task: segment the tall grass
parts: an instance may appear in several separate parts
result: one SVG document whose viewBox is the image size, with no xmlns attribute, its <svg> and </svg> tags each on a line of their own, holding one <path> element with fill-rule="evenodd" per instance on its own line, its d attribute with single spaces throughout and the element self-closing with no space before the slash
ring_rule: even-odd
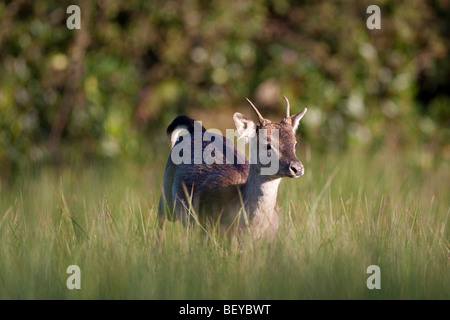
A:
<svg viewBox="0 0 450 320">
<path fill-rule="evenodd" d="M 253 242 L 245 238 L 240 243 L 230 241 L 213 230 L 198 228 L 186 228 L 180 223 L 167 223 L 162 231 L 157 226 L 157 206 L 162 178 L 163 159 L 145 166 L 132 164 L 67 167 L 59 171 L 48 167 L 23 173 L 12 188 L 1 190 L 0 207 L 0 299 L 9 299 L 312 299 L 450 299 L 449 234 L 450 191 L 448 187 L 450 176 L 449 164 L 440 160 L 424 162 L 420 152 L 395 155 L 385 152 L 369 156 L 362 152 L 323 156 L 308 153 L 301 157 L 306 169 L 305 176 L 295 180 L 285 179 L 280 186 L 278 201 L 282 223 L 275 243 Z M 81 290 L 68 290 L 66 268 L 74 264 L 81 268 Z M 366 285 L 368 265 L 378 265 L 381 270 L 381 289 L 369 290 Z"/>
</svg>

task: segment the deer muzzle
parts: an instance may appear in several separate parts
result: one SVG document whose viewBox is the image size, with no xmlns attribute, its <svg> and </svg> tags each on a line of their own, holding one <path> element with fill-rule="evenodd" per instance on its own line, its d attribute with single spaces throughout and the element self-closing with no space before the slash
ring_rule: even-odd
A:
<svg viewBox="0 0 450 320">
<path fill-rule="evenodd" d="M 292 177 L 296 178 L 302 176 L 304 173 L 304 167 L 302 163 L 298 160 L 294 161 L 291 161 L 289 167 L 289 172 L 290 172 Z"/>
</svg>

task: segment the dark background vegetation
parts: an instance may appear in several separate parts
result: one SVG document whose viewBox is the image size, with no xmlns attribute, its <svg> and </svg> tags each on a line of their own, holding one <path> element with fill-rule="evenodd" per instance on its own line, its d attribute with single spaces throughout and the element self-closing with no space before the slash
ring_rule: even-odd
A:
<svg viewBox="0 0 450 320">
<path fill-rule="evenodd" d="M 72 159 L 102 160 L 106 159 L 147 160 L 160 153 L 168 153 L 165 128 L 177 114 L 185 114 L 204 121 L 205 127 L 232 128 L 232 112 L 239 111 L 253 116 L 244 98 L 251 98 L 266 117 L 281 120 L 284 110 L 283 94 L 290 98 L 294 111 L 310 108 L 301 128 L 303 138 L 316 152 L 339 152 L 362 146 L 372 153 L 384 147 L 398 153 L 405 149 L 419 148 L 426 156 L 423 164 L 432 166 L 435 161 L 450 161 L 450 58 L 450 2 L 445 0 L 411 1 L 302 1 L 272 0 L 261 1 L 233 0 L 228 1 L 172 0 L 30 1 L 0 1 L 0 175 L 5 182 L 23 168 L 36 164 L 66 163 Z M 368 30 L 366 9 L 372 3 L 381 7 L 381 30 Z M 66 7 L 76 3 L 81 9 L 81 30 L 68 30 Z"/>
</svg>

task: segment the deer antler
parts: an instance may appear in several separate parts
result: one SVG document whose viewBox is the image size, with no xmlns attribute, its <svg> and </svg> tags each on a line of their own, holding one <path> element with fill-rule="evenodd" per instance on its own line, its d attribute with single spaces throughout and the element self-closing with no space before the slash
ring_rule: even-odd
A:
<svg viewBox="0 0 450 320">
<path fill-rule="evenodd" d="M 286 117 L 280 122 L 287 124 L 292 125 L 292 120 L 290 116 L 290 104 L 288 98 L 285 96 L 283 96 L 286 102 Z"/>
<path fill-rule="evenodd" d="M 288 98 L 285 96 L 283 96 L 285 100 L 287 105 L 286 106 L 286 118 L 289 118 L 290 116 L 290 104 Z"/>
<path fill-rule="evenodd" d="M 271 122 L 269 121 L 271 120 L 264 119 L 258 110 L 251 101 L 247 98 L 246 99 L 250 104 L 254 110 L 258 117 L 258 119 L 261 125 L 263 126 Z"/>
</svg>

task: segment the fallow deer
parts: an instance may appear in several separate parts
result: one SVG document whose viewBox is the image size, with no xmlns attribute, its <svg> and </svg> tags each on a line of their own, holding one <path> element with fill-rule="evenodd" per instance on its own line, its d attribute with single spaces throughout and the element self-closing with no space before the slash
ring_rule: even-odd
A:
<svg viewBox="0 0 450 320">
<path fill-rule="evenodd" d="M 229 231 L 233 226 L 239 229 L 246 224 L 254 238 L 264 237 L 273 238 L 277 233 L 279 225 L 276 201 L 279 184 L 282 177 L 298 178 L 304 174 L 303 164 L 298 160 L 295 153 L 296 141 L 295 135 L 301 119 L 306 113 L 306 108 L 301 112 L 291 116 L 289 101 L 286 97 L 286 117 L 280 122 L 273 122 L 263 117 L 251 101 L 247 99 L 258 117 L 259 125 L 240 113 L 234 113 L 233 118 L 239 138 L 257 147 L 257 154 L 251 152 L 250 162 L 240 150 L 226 137 L 219 135 L 212 136 L 201 124 L 186 116 L 177 116 L 167 129 L 173 152 L 183 139 L 191 139 L 187 142 L 190 149 L 204 151 L 214 141 L 222 146 L 224 150 L 214 150 L 215 163 L 206 157 L 195 163 L 193 152 L 190 157 L 190 163 L 175 164 L 171 155 L 167 160 L 164 173 L 163 188 L 158 211 L 159 220 L 162 224 L 167 216 L 170 220 L 180 219 L 185 223 L 189 221 L 193 211 L 201 221 L 212 221 Z M 278 162 L 277 171 L 265 175 L 261 172 L 267 167 L 267 162 L 263 164 L 258 155 L 263 152 L 275 153 Z M 226 154 L 232 154 L 232 163 L 226 163 Z M 180 135 L 181 130 L 190 134 L 184 136 Z M 196 135 L 201 139 L 195 139 L 195 128 L 199 129 Z M 260 132 L 265 132 L 263 142 Z M 217 159 L 222 160 L 219 165 Z"/>
</svg>

